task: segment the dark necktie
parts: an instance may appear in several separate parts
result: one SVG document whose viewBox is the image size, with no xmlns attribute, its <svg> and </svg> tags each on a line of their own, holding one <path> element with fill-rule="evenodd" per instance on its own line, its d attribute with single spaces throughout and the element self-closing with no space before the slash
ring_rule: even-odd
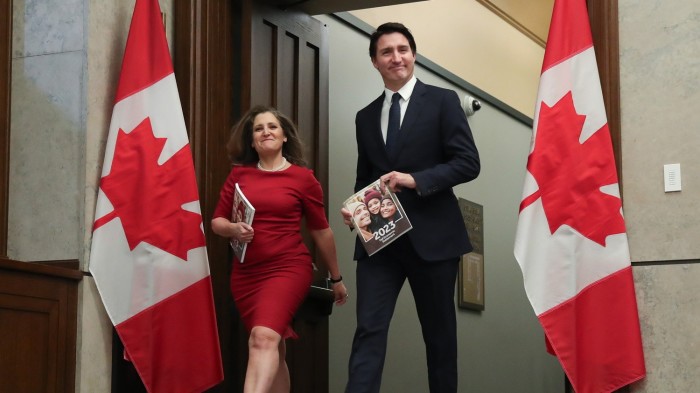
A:
<svg viewBox="0 0 700 393">
<path fill-rule="evenodd" d="M 395 151 L 397 147 L 397 143 L 400 126 L 400 115 L 401 113 L 399 99 L 400 101 L 401 97 L 399 93 L 394 93 L 392 97 L 392 103 L 389 110 L 389 115 L 387 131 L 386 143 L 386 149 L 391 157 Z"/>
</svg>

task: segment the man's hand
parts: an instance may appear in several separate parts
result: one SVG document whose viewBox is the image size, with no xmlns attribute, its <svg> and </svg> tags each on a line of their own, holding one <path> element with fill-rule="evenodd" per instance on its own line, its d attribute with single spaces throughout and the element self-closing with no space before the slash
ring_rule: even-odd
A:
<svg viewBox="0 0 700 393">
<path fill-rule="evenodd" d="M 380 177 L 382 186 L 388 186 L 392 192 L 400 192 L 403 188 L 416 189 L 416 183 L 413 177 L 409 174 L 393 171 L 384 175 Z"/>
<path fill-rule="evenodd" d="M 343 216 L 344 224 L 348 226 L 352 229 L 354 226 L 351 212 L 345 208 L 341 208 L 341 215 Z"/>
</svg>

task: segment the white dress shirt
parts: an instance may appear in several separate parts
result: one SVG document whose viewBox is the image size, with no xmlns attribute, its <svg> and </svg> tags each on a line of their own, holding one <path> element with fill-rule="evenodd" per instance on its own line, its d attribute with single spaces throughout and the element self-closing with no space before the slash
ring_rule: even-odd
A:
<svg viewBox="0 0 700 393">
<path fill-rule="evenodd" d="M 401 95 L 401 99 L 399 100 L 401 112 L 400 121 L 401 125 L 411 96 L 417 80 L 414 74 L 409 81 L 397 91 Z M 381 115 L 381 128 L 384 141 L 386 142 L 387 131 L 388 127 L 388 121 L 390 106 L 391 108 L 392 97 L 395 92 L 385 88 L 385 97 L 382 108 Z"/>
</svg>

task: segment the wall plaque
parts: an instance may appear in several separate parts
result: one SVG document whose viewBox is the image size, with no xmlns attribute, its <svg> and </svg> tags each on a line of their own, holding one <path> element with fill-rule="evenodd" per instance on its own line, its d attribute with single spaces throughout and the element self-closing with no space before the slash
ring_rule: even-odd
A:
<svg viewBox="0 0 700 393">
<path fill-rule="evenodd" d="M 485 310 L 484 266 L 484 244 L 483 221 L 483 206 L 459 197 L 458 201 L 463 219 L 471 242 L 473 247 L 473 251 L 462 256 L 459 269 L 458 292 L 458 306 L 462 308 L 481 311 Z"/>
</svg>

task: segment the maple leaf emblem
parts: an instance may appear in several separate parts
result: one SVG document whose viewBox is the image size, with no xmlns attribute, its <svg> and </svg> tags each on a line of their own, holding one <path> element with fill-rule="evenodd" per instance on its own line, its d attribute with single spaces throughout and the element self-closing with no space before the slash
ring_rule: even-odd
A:
<svg viewBox="0 0 700 393">
<path fill-rule="evenodd" d="M 579 140 L 586 116 L 576 113 L 571 91 L 551 107 L 542 102 L 540 111 L 534 151 L 530 154 L 527 168 L 536 180 L 539 190 L 524 199 L 520 206 L 520 211 L 541 197 L 551 234 L 563 225 L 569 225 L 587 238 L 603 246 L 607 236 L 625 232 L 625 226 L 621 211 L 621 202 L 620 198 L 601 192 L 600 187 L 618 183 L 612 152 L 612 148 L 607 123 L 581 144 Z"/>
<path fill-rule="evenodd" d="M 205 239 L 200 226 L 202 221 L 201 215 L 183 209 L 182 205 L 189 202 L 198 201 L 198 193 L 189 145 L 185 146 L 162 165 L 157 164 L 167 138 L 158 138 L 154 136 L 150 120 L 146 118 L 127 135 L 121 128 L 118 132 L 111 172 L 101 180 L 101 188 L 114 207 L 113 215 L 120 218 L 131 251 L 142 241 L 150 244 L 186 261 L 188 250 L 206 245 Z"/>
</svg>

